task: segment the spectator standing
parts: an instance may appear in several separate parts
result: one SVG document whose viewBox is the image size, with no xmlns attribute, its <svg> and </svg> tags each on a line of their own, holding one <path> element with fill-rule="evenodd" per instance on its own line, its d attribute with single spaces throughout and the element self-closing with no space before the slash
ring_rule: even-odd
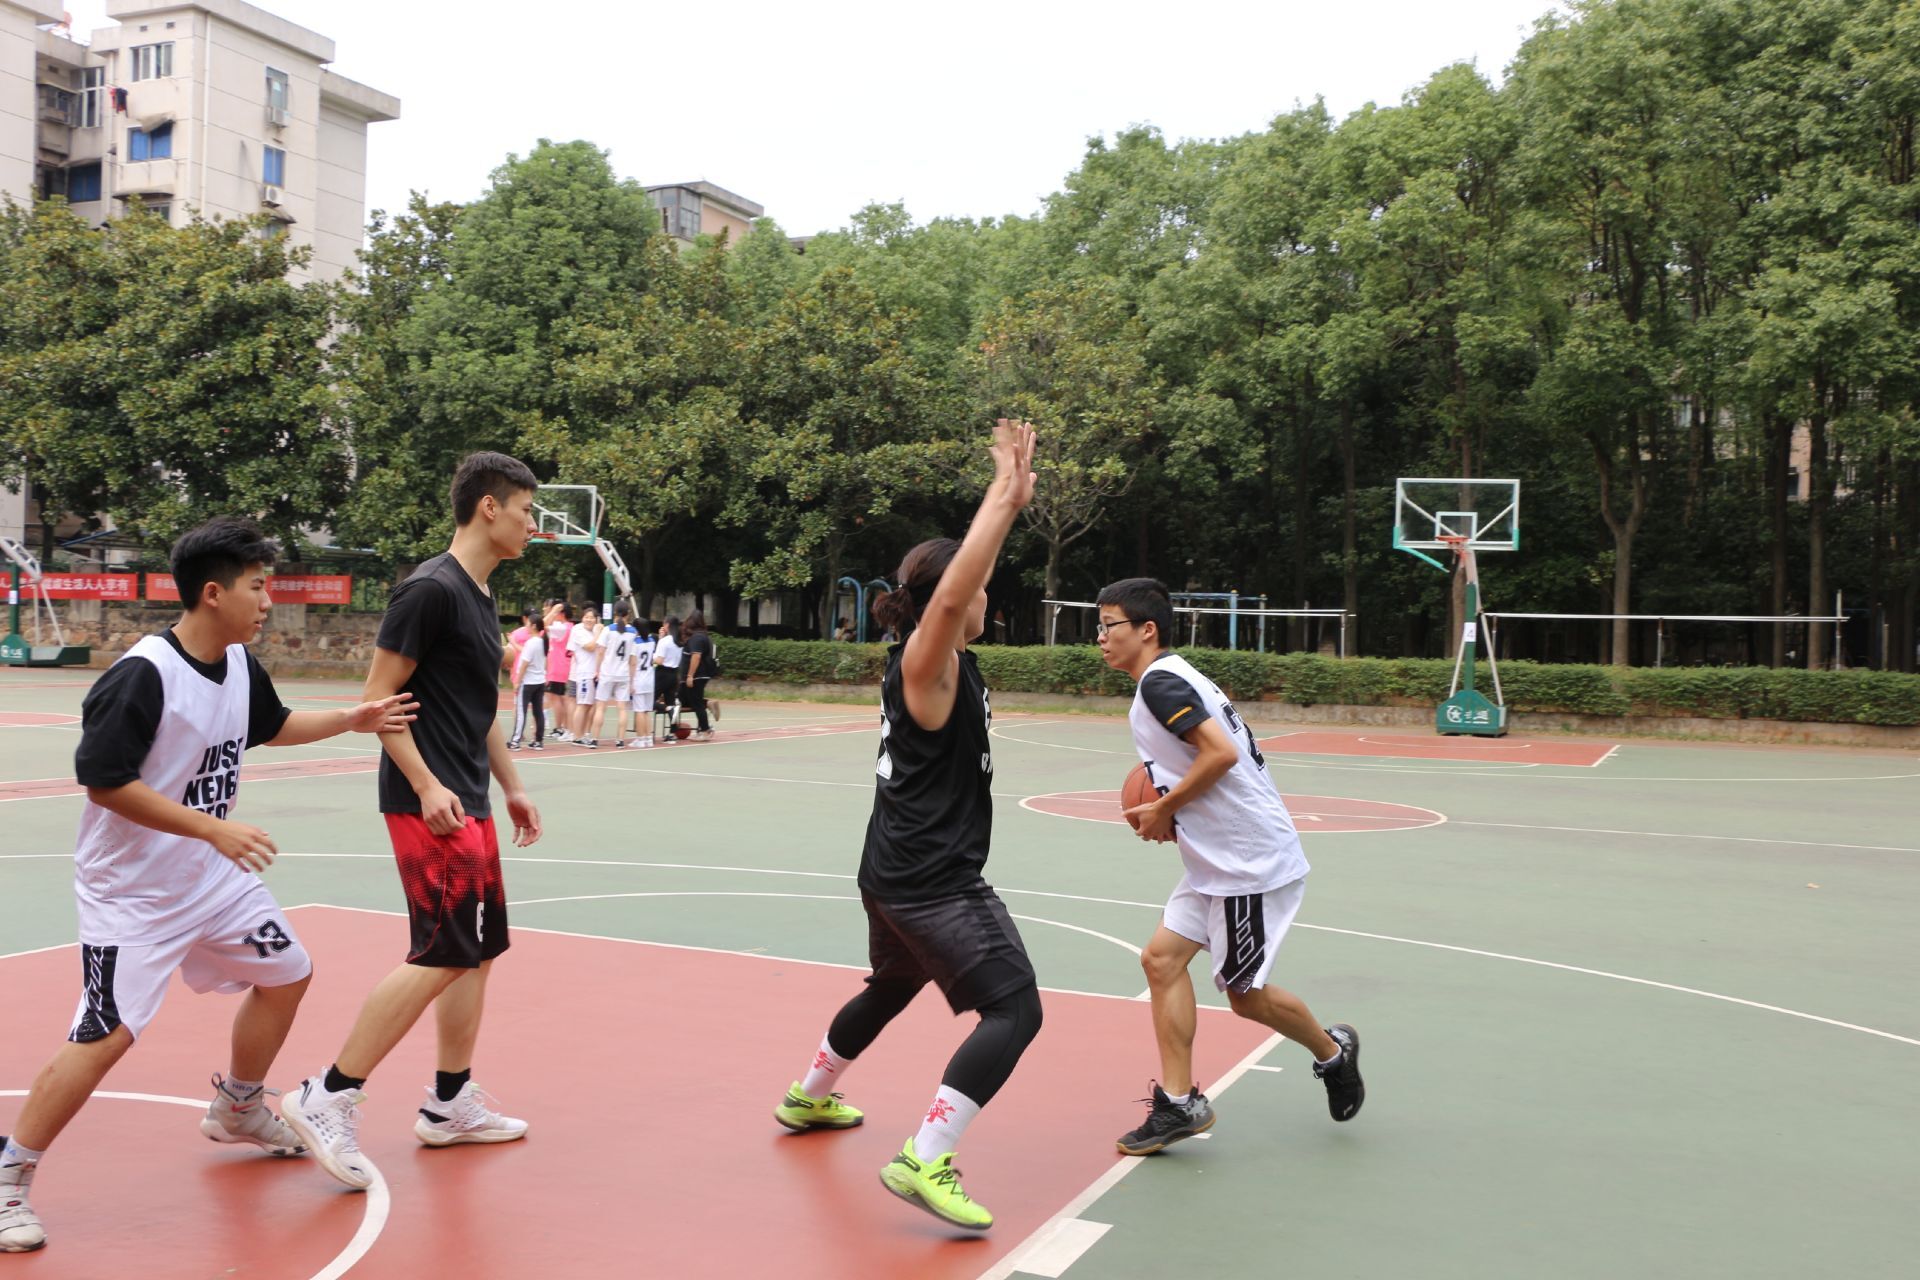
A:
<svg viewBox="0 0 1920 1280">
<path fill-rule="evenodd" d="M 517 646 L 513 677 L 516 694 L 516 708 L 513 729 L 507 744 L 509 749 L 519 749 L 523 744 L 526 725 L 531 720 L 533 731 L 532 750 L 544 750 L 545 724 L 544 701 L 547 691 L 546 627 L 540 616 L 530 613 L 526 636 Z"/>
<path fill-rule="evenodd" d="M 712 732 L 704 691 L 714 668 L 714 645 L 708 631 L 703 612 L 696 609 L 685 619 L 681 681 L 681 700 L 683 707 L 694 712 L 696 719 L 695 737 L 702 740 L 712 739 Z"/>
<path fill-rule="evenodd" d="M 552 601 L 546 615 L 546 636 L 548 687 L 547 709 L 555 731 L 553 736 L 560 741 L 568 741 L 572 706 L 570 676 L 571 654 L 569 642 L 573 627 L 571 606 L 563 601 Z"/>
<path fill-rule="evenodd" d="M 679 673 L 683 655 L 681 643 L 681 624 L 679 618 L 670 615 L 662 623 L 659 631 L 654 660 L 656 675 L 656 709 L 666 711 L 675 705 L 678 693 Z M 666 742 L 673 742 L 670 725 Z"/>
</svg>

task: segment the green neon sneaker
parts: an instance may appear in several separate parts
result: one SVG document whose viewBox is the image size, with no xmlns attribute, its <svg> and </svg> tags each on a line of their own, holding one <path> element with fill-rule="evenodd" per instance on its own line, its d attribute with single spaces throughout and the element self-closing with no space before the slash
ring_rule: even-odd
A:
<svg viewBox="0 0 1920 1280">
<path fill-rule="evenodd" d="M 879 1172 L 882 1183 L 893 1194 L 956 1226 L 981 1232 L 991 1227 L 994 1218 L 986 1208 L 970 1199 L 959 1184 L 960 1172 L 952 1166 L 953 1154 L 948 1153 L 932 1161 L 922 1161 L 914 1152 L 913 1141 L 909 1138 L 899 1155 Z"/>
<path fill-rule="evenodd" d="M 862 1125 L 864 1117 L 861 1111 L 841 1102 L 842 1095 L 834 1093 L 823 1099 L 815 1099 L 803 1092 L 799 1083 L 794 1082 L 774 1113 L 777 1122 L 796 1133 L 810 1129 L 844 1129 Z"/>
</svg>

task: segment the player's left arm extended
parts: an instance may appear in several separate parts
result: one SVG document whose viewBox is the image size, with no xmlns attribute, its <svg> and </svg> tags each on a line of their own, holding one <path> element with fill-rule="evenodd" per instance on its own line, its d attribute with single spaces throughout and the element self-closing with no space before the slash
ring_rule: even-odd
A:
<svg viewBox="0 0 1920 1280">
<path fill-rule="evenodd" d="M 486 741 L 490 772 L 502 788 L 513 825 L 513 843 L 520 848 L 528 846 L 540 839 L 542 828 L 538 810 L 527 795 L 511 753 L 506 746 L 505 731 L 496 717 L 488 732 Z"/>
<path fill-rule="evenodd" d="M 347 732 L 390 733 L 402 730 L 415 720 L 419 705 L 411 693 L 403 692 L 342 710 L 294 711 L 288 715 L 279 732 L 265 745 L 282 747 L 306 744 Z"/>
<path fill-rule="evenodd" d="M 1196 749 L 1196 758 L 1181 780 L 1163 796 L 1136 811 L 1140 817 L 1138 832 L 1143 840 L 1163 840 L 1172 832 L 1177 811 L 1209 790 L 1238 762 L 1239 754 L 1232 740 L 1216 720 L 1208 718 L 1181 737 Z"/>
</svg>

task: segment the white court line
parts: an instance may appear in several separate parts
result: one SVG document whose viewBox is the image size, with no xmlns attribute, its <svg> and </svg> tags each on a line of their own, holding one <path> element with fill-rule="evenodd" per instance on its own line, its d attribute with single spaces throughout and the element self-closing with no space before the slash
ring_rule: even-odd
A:
<svg viewBox="0 0 1920 1280">
<path fill-rule="evenodd" d="M 513 901 L 506 905 L 513 907 L 558 903 L 626 899 L 699 897 L 766 898 L 859 902 L 860 898 L 842 895 L 808 894 L 773 892 L 731 891 L 703 891 L 651 891 L 580 895 Z M 1013 919 L 1048 925 L 1093 937 L 1121 948 L 1138 958 L 1141 954 L 1141 948 L 1114 936 L 1075 924 L 1009 912 Z"/>
<path fill-rule="evenodd" d="M 1008 1280 L 1043 1250 L 1064 1222 L 1074 1219 L 1113 1188 L 1132 1170 L 1146 1163 L 1144 1158 L 1119 1156 L 1112 1167 L 1089 1185 L 999 1261 L 980 1275 L 979 1280 Z M 1221 1096 L 1254 1064 L 1283 1040 L 1276 1033 L 1257 1046 L 1215 1082 L 1213 1098 Z"/>
<path fill-rule="evenodd" d="M 1431 815 L 1431 820 L 1411 826 L 1384 828 L 1364 828 L 1342 831 L 1302 831 L 1301 835 L 1327 836 L 1338 834 L 1370 834 L 1385 831 L 1416 831 L 1448 823 L 1447 816 L 1429 808 L 1392 802 L 1371 802 L 1358 797 L 1315 797 L 1322 799 L 1350 799 L 1366 803 L 1392 803 L 1403 809 L 1413 809 Z M 1066 819 L 1112 826 L 1122 825 L 1108 819 L 1036 809 L 1031 801 L 1088 794 L 1084 792 L 1056 792 L 1022 797 L 1017 806 L 1040 816 Z M 1389 815 L 1317 814 L 1311 811 L 1289 809 L 1294 818 L 1308 818 L 1316 821 L 1328 819 L 1339 821 L 1398 820 Z"/>
<path fill-rule="evenodd" d="M 1110 749 L 1080 747 L 1063 744 L 1036 741 L 1007 734 L 998 725 L 989 730 L 990 735 L 1005 741 L 1056 749 L 1086 753 L 1130 756 L 1135 756 L 1135 752 Z M 1066 723 L 1057 721 L 1022 722 L 1022 727 L 1041 727 L 1049 724 Z"/>
<path fill-rule="evenodd" d="M 1620 751 L 1622 745 L 1617 743 L 1610 747 L 1606 753 L 1595 763 L 1594 767 L 1604 764 Z"/>
<path fill-rule="evenodd" d="M 391 1212 L 391 1192 L 383 1176 L 369 1158 L 364 1161 L 374 1169 L 373 1181 L 364 1191 L 365 1201 L 361 1224 L 342 1251 L 313 1276 L 311 1280 L 338 1280 L 363 1259 L 385 1227 Z M 203 1112 L 209 1103 L 204 1099 L 191 1099 L 167 1095 L 113 1091 L 94 1091 L 91 1098 L 179 1105 Z M 28 1090 L 0 1090 L 0 1097 L 27 1097 Z"/>
<path fill-rule="evenodd" d="M 718 955 L 863 973 L 870 972 L 869 966 L 772 954 L 761 951 L 749 951 L 656 941 L 513 924 L 512 930 L 530 933 L 702 954 Z M 305 903 L 284 910 L 321 909 L 375 915 L 396 919 L 406 919 L 405 912 L 321 903 Z M 1037 989 L 1044 993 L 1113 1001 L 1131 1001 L 1131 997 L 1116 994 L 1042 985 Z M 1231 1015 L 1231 1010 L 1225 1006 L 1198 1004 L 1198 1010 Z M 0 954 L 0 960 L 11 958 Z"/>
<path fill-rule="evenodd" d="M 1602 834 L 1672 839 L 1711 840 L 1745 843 L 1773 844 L 1800 847 L 1912 853 L 1920 853 L 1920 847 L 1882 846 L 1725 835 L 1719 834 L 1654 832 L 1611 829 L 1455 820 L 1453 825 L 1552 831 L 1567 833 Z"/>
<path fill-rule="evenodd" d="M 1642 785 L 1675 783 L 1689 785 L 1706 783 L 1771 785 L 1789 783 L 1825 785 L 1920 778 L 1920 772 L 1854 776 L 1804 776 L 1763 778 L 1741 777 L 1692 777 L 1609 775 L 1593 773 L 1521 773 L 1520 768 L 1539 770 L 1543 765 L 1500 766 L 1484 769 L 1449 768 L 1438 769 L 1393 765 L 1364 766 L 1331 764 L 1318 761 L 1270 759 L 1268 767 L 1354 771 L 1375 774 L 1414 773 L 1455 778 L 1526 779 L 1584 783 L 1621 782 Z"/>
</svg>

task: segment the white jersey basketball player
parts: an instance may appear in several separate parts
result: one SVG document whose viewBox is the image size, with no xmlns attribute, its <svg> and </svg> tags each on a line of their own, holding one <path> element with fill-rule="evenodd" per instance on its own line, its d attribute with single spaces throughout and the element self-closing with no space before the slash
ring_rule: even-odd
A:
<svg viewBox="0 0 1920 1280">
<path fill-rule="evenodd" d="M 1117 1141 L 1123 1154 L 1145 1155 L 1212 1127 L 1213 1110 L 1190 1076 L 1196 1009 L 1188 964 L 1201 949 L 1210 951 L 1215 982 L 1238 1015 L 1267 1026 L 1310 1049 L 1337 1122 L 1357 1114 L 1365 1095 L 1358 1067 L 1358 1034 L 1346 1023 L 1323 1028 L 1302 1000 L 1268 981 L 1278 949 L 1301 904 L 1308 866 L 1294 825 L 1252 733 L 1221 689 L 1166 645 L 1173 632 L 1172 603 L 1165 587 L 1152 579 L 1126 579 L 1100 592 L 1097 635 L 1105 662 L 1138 682 L 1129 718 L 1135 745 L 1159 797 L 1125 812 L 1143 840 L 1176 843 L 1184 870 L 1141 961 L 1148 977 L 1163 1076 L 1152 1090 L 1147 1121 Z"/>
<path fill-rule="evenodd" d="M 85 699 L 75 775 L 88 791 L 77 838 L 75 882 L 83 989 L 67 1042 L 39 1075 L 0 1154 L 0 1252 L 40 1249 L 47 1237 L 28 1199 L 40 1157 L 156 1015 L 175 971 L 196 992 L 246 993 L 235 1015 L 228 1072 L 213 1078 L 215 1092 L 199 1130 L 214 1142 L 252 1144 L 280 1156 L 304 1151 L 296 1135 L 268 1108 L 263 1081 L 290 1028 L 313 967 L 287 917 L 258 876 L 278 852 L 266 830 L 237 821 L 241 756 L 250 745 L 300 745 L 350 730 L 377 732 L 404 727 L 416 705 L 404 694 L 340 711 L 291 711 L 280 702 L 267 675 L 246 649 L 270 613 L 267 574 L 274 552 L 258 527 L 223 518 L 186 533 L 172 550 L 172 568 L 185 612 L 174 628 L 141 639 L 94 685 Z"/>
</svg>

